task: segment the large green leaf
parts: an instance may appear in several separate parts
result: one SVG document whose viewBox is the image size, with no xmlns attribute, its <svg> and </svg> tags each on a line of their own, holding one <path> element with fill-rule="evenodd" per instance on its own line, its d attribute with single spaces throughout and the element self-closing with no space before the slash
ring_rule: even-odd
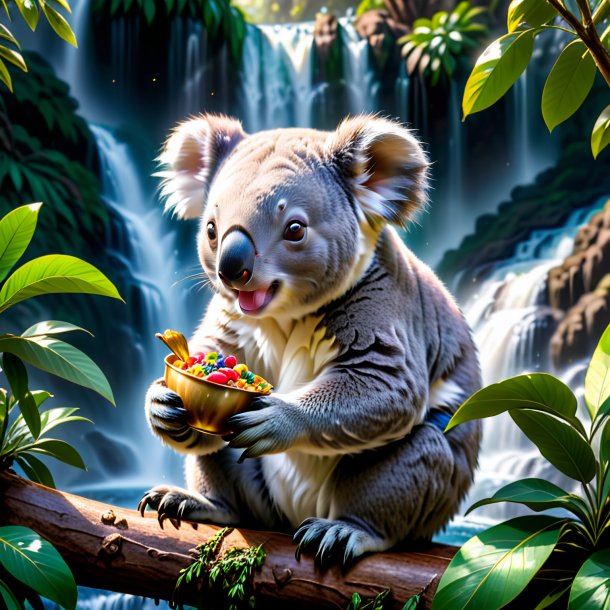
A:
<svg viewBox="0 0 610 610">
<path fill-rule="evenodd" d="M 65 18 L 53 8 L 44 0 L 39 0 L 40 7 L 41 7 L 44 14 L 52 28 L 59 37 L 73 46 L 78 47 L 74 33 Z"/>
<path fill-rule="evenodd" d="M 571 589 L 568 610 L 610 610 L 610 549 L 606 548 L 595 553 L 584 562 L 577 574 Z"/>
<path fill-rule="evenodd" d="M 35 401 L 28 387 L 28 378 L 26 369 L 20 359 L 11 353 L 3 353 L 2 358 L 2 363 L 5 374 L 9 382 L 11 389 L 13 395 L 18 402 L 20 411 L 33 437 L 36 438 L 40 435 L 41 427 L 40 415 Z"/>
<path fill-rule="evenodd" d="M 52 474 L 46 465 L 40 460 L 30 453 L 22 453 L 16 455 L 15 460 L 19 465 L 30 480 L 41 484 L 51 488 L 55 488 L 55 483 Z"/>
<path fill-rule="evenodd" d="M 56 439 L 49 439 L 45 438 L 39 440 L 34 443 L 29 451 L 43 454 L 57 459 L 67 464 L 83 470 L 87 469 L 79 453 L 71 445 L 64 441 Z"/>
<path fill-rule="evenodd" d="M 512 0 L 508 8 L 507 21 L 507 28 L 509 33 L 514 32 L 521 23 L 526 23 L 531 26 L 536 27 L 541 26 L 557 16 L 557 10 L 544 0 Z"/>
<path fill-rule="evenodd" d="M 24 607 L 17 597 L 13 592 L 8 584 L 0 578 L 0 597 L 3 601 L 6 607 L 6 610 L 23 610 Z"/>
<path fill-rule="evenodd" d="M 26 299 L 41 295 L 53 293 L 82 293 L 106 296 L 122 300 L 116 288 L 104 274 L 92 265 L 76 257 L 65 255 L 46 255 L 27 262 L 19 268 L 8 278 L 0 291 L 0 313 L 13 305 Z"/>
<path fill-rule="evenodd" d="M 26 362 L 40 369 L 79 385 L 89 388 L 100 394 L 114 405 L 114 400 L 111 389 L 105 376 L 96 364 L 85 354 L 71 345 L 51 337 L 36 337 L 28 338 L 5 335 L 0 337 L 0 352 L 6 352 L 14 354 Z"/>
<path fill-rule="evenodd" d="M 75 331 L 81 331 L 93 336 L 92 333 L 85 329 L 67 322 L 52 320 L 49 320 L 40 322 L 33 325 L 24 331 L 21 336 L 24 337 L 30 337 L 37 336 L 58 334 Z"/>
<path fill-rule="evenodd" d="M 35 230 L 39 211 L 42 204 L 40 202 L 15 208 L 0 220 L 0 282 L 4 279 L 12 267 L 24 253 L 31 240 Z"/>
<path fill-rule="evenodd" d="M 453 558 L 442 577 L 432 604 L 432 610 L 500 608 L 515 598 L 526 586 L 550 556 L 560 537 L 563 520 L 543 515 L 516 518 L 494 526 L 478 534 L 465 543 Z"/>
<path fill-rule="evenodd" d="M 7 428 L 8 426 L 9 418 L 8 397 L 7 392 L 4 388 L 0 388 L 0 447 L 3 446 Z"/>
<path fill-rule="evenodd" d="M 12 93 L 13 91 L 12 80 L 5 63 L 0 59 L 0 79 L 7 87 Z"/>
<path fill-rule="evenodd" d="M 565 418 L 578 427 L 584 434 L 584 429 L 576 417 L 577 400 L 570 388 L 562 382 L 553 376 L 545 373 L 534 373 L 513 377 L 479 390 L 458 408 L 447 426 L 446 431 L 461 423 L 468 421 L 497 415 L 501 413 L 515 409 L 532 409 L 551 413 Z"/>
<path fill-rule="evenodd" d="M 591 142 L 592 152 L 595 159 L 602 150 L 610 144 L 610 104 L 601 113 L 594 126 L 592 134 Z"/>
<path fill-rule="evenodd" d="M 507 34 L 493 42 L 483 53 L 479 58 L 466 84 L 462 104 L 464 118 L 471 114 L 488 108 L 501 98 L 510 88 L 528 65 L 534 46 L 534 37 L 540 30 L 533 29 Z"/>
<path fill-rule="evenodd" d="M 582 518 L 584 507 L 573 500 L 568 492 L 548 481 L 537 478 L 527 478 L 510 483 L 494 493 L 492 497 L 480 500 L 467 509 L 466 514 L 481 506 L 501 502 L 520 503 L 535 511 L 541 511 L 554 508 L 560 508 L 569 510 Z"/>
<path fill-rule="evenodd" d="M 0 562 L 10 574 L 43 596 L 55 602 L 68 610 L 76 609 L 77 593 L 75 581 L 70 569 L 56 549 L 47 541 L 42 538 L 35 532 L 28 528 L 20 526 L 8 526 L 0 528 Z"/>
<path fill-rule="evenodd" d="M 542 97 L 542 115 L 550 132 L 558 125 L 574 114 L 586 99 L 594 83 L 596 72 L 596 66 L 593 58 L 586 46 L 581 40 L 575 40 L 566 46 L 559 56 L 550 72 L 544 87 Z"/>
<path fill-rule="evenodd" d="M 27 66 L 24 60 L 22 54 L 14 50 L 8 48 L 0 44 L 0 57 L 16 66 L 26 73 L 28 71 Z"/>
<path fill-rule="evenodd" d="M 608 326 L 604 332 L 594 352 L 586 374 L 584 388 L 584 399 L 592 420 L 596 418 L 598 411 L 602 405 L 610 396 L 610 326 Z"/>
<path fill-rule="evenodd" d="M 543 456 L 560 471 L 573 479 L 586 483 L 592 480 L 596 472 L 596 460 L 590 445 L 570 426 L 545 413 L 528 410 L 512 410 L 508 412 L 515 422 L 532 442 L 537 446 Z"/>
</svg>

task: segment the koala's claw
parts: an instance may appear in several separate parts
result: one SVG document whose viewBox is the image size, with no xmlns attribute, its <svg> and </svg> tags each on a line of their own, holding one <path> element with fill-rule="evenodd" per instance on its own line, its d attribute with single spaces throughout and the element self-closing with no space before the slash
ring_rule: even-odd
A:
<svg viewBox="0 0 610 610">
<path fill-rule="evenodd" d="M 295 556 L 298 561 L 303 552 L 314 554 L 314 563 L 322 571 L 326 570 L 330 565 L 338 563 L 345 568 L 361 555 L 373 549 L 377 546 L 371 535 L 354 525 L 345 521 L 314 518 L 305 519 L 293 536 L 293 543 L 297 544 Z"/>
<path fill-rule="evenodd" d="M 229 447 L 240 448 L 246 449 L 237 461 L 241 463 L 245 458 L 258 457 L 264 454 L 281 452 L 291 447 L 296 440 L 295 428 L 286 412 L 287 405 L 280 399 L 274 397 L 267 396 L 255 399 L 259 409 L 238 414 L 231 417 L 227 422 L 227 426 L 233 433 L 224 440 L 229 440 Z"/>
</svg>

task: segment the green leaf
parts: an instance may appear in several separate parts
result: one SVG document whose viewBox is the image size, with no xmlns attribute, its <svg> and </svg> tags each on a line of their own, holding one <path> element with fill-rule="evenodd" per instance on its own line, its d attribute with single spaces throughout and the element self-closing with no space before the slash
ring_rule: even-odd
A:
<svg viewBox="0 0 610 610">
<path fill-rule="evenodd" d="M 18 52 L 8 48 L 0 44 L 0 57 L 11 63 L 19 68 L 26 73 L 28 71 L 27 66 L 24 60 L 22 55 Z"/>
<path fill-rule="evenodd" d="M 602 405 L 610 396 L 610 326 L 608 326 L 604 332 L 594 352 L 586 374 L 584 388 L 584 397 L 587 408 L 592 420 L 596 418 L 599 410 Z"/>
<path fill-rule="evenodd" d="M 562 607 L 557 605 L 558 603 L 570 589 L 572 583 L 571 582 L 567 584 L 560 582 L 555 588 L 545 595 L 545 596 L 536 606 L 534 610 L 544 610 L 547 608 L 553 608 Z M 565 602 L 561 605 L 565 608 Z"/>
<path fill-rule="evenodd" d="M 72 422 L 82 422 L 93 423 L 90 419 L 80 416 L 72 415 L 79 410 L 76 408 L 71 408 L 61 407 L 47 410 L 41 414 L 42 431 L 41 434 L 45 434 L 59 425 L 63 425 Z"/>
<path fill-rule="evenodd" d="M 46 465 L 40 460 L 33 455 L 26 453 L 19 453 L 15 459 L 15 460 L 21 467 L 29 478 L 33 481 L 54 489 L 56 486 L 52 474 Z"/>
<path fill-rule="evenodd" d="M 493 42 L 483 53 L 479 58 L 466 84 L 462 104 L 465 119 L 469 114 L 478 112 L 489 107 L 499 100 L 510 88 L 528 65 L 534 46 L 534 38 L 539 30 L 531 29 L 524 31 L 505 35 Z"/>
<path fill-rule="evenodd" d="M 67 464 L 83 470 L 87 469 L 79 453 L 71 445 L 64 441 L 56 439 L 48 439 L 44 438 L 35 442 L 28 451 L 39 453 L 53 457 Z"/>
<path fill-rule="evenodd" d="M 594 158 L 596 158 L 602 150 L 610 144 L 610 104 L 602 112 L 598 118 L 594 126 L 591 139 L 591 145 Z"/>
<path fill-rule="evenodd" d="M 51 337 L 36 337 L 28 338 L 6 335 L 0 337 L 0 352 L 12 353 L 33 366 L 74 383 L 93 390 L 105 398 L 114 405 L 114 399 L 108 381 L 97 365 L 85 354 L 71 345 Z"/>
<path fill-rule="evenodd" d="M 26 299 L 45 294 L 56 293 L 81 293 L 101 295 L 122 300 L 115 287 L 109 279 L 94 266 L 76 257 L 64 255 L 46 255 L 27 262 L 19 268 L 8 278 L 0 291 L 0 313 L 13 305 Z"/>
<path fill-rule="evenodd" d="M 12 80 L 4 62 L 0 58 L 0 79 L 8 88 L 12 93 L 13 91 Z"/>
<path fill-rule="evenodd" d="M 515 409 L 531 409 L 551 413 L 568 420 L 584 434 L 584 428 L 575 415 L 577 408 L 577 400 L 570 388 L 554 376 L 544 373 L 533 373 L 513 377 L 479 390 L 458 408 L 446 428 L 446 432 L 458 424 L 468 421 L 497 415 L 501 413 Z"/>
<path fill-rule="evenodd" d="M 155 0 L 144 0 L 143 7 L 143 11 L 148 24 L 152 23 L 156 12 Z"/>
<path fill-rule="evenodd" d="M 596 460 L 590 445 L 571 427 L 544 413 L 528 410 L 512 410 L 509 414 L 525 434 L 538 448 L 543 456 L 556 468 L 573 479 L 586 483 L 592 480 L 596 472 Z"/>
<path fill-rule="evenodd" d="M 24 337 L 29 337 L 46 335 L 59 334 L 74 331 L 81 331 L 93 336 L 91 332 L 85 329 L 67 322 L 52 320 L 49 320 L 40 322 L 33 325 L 24 331 L 21 336 Z"/>
<path fill-rule="evenodd" d="M 38 8 L 34 0 L 15 0 L 17 6 L 19 11 L 26 22 L 32 31 L 35 31 L 38 21 L 39 17 L 39 13 Z"/>
<path fill-rule="evenodd" d="M 20 48 L 20 46 L 18 42 L 7 27 L 0 23 L 0 38 L 7 40 L 19 48 Z"/>
<path fill-rule="evenodd" d="M 13 395 L 18 401 L 20 411 L 26 424 L 32 435 L 35 439 L 39 437 L 41 430 L 41 421 L 39 411 L 32 395 L 28 387 L 28 378 L 26 370 L 20 359 L 11 353 L 3 353 L 2 358 L 2 365 L 6 376 L 9 382 Z"/>
<path fill-rule="evenodd" d="M 610 418 L 608 418 L 604 425 L 600 438 L 599 450 L 600 456 L 600 460 L 602 464 L 606 464 L 610 462 Z"/>
<path fill-rule="evenodd" d="M 68 610 L 76 609 L 77 591 L 73 575 L 64 560 L 54 547 L 35 532 L 28 528 L 20 526 L 7 526 L 0 528 L 0 562 L 10 574 L 43 596 L 55 602 Z"/>
<path fill-rule="evenodd" d="M 568 610 L 610 610 L 610 549 L 606 548 L 595 553 L 584 562 L 577 574 L 571 589 L 569 601 Z"/>
<path fill-rule="evenodd" d="M 40 7 L 41 7 L 44 14 L 52 28 L 59 37 L 73 46 L 78 47 L 75 35 L 70 26 L 63 16 L 50 6 L 48 4 L 45 0 L 39 0 Z"/>
<path fill-rule="evenodd" d="M 4 602 L 7 610 L 23 610 L 24 606 L 22 604 L 12 591 L 7 583 L 0 579 L 0 597 Z"/>
<path fill-rule="evenodd" d="M 478 534 L 465 543 L 453 558 L 442 577 L 432 604 L 432 610 L 495 608 L 501 608 L 516 597 L 527 585 L 550 556 L 560 537 L 563 520 L 543 515 L 537 515 L 516 518 L 494 526 Z"/>
<path fill-rule="evenodd" d="M 543 479 L 535 478 L 526 478 L 506 485 L 494 493 L 492 497 L 480 500 L 470 507 L 465 514 L 467 514 L 481 506 L 501 502 L 520 503 L 535 511 L 540 511 L 555 508 L 562 508 L 574 512 L 581 518 L 584 512 L 579 505 L 572 502 L 568 492 L 553 484 Z"/>
<path fill-rule="evenodd" d="M 0 388 L 0 448 L 3 447 L 9 420 L 8 416 L 9 412 L 8 399 L 7 392 L 4 388 Z"/>
<path fill-rule="evenodd" d="M 36 226 L 41 203 L 36 203 L 15 208 L 0 220 L 0 281 L 4 280 L 6 276 L 15 263 L 20 259 L 30 242 L 34 233 Z"/>
<path fill-rule="evenodd" d="M 575 40 L 566 46 L 561 53 L 550 72 L 544 87 L 542 97 L 542 114 L 550 133 L 557 126 L 575 113 L 587 97 L 594 83 L 596 72 L 596 66 L 593 58 L 586 46 L 581 40 Z"/>
<path fill-rule="evenodd" d="M 544 0 L 512 0 L 508 8 L 507 23 L 507 28 L 509 33 L 514 32 L 521 23 L 527 23 L 529 26 L 536 27 L 543 25 L 558 15 L 557 10 Z"/>
</svg>

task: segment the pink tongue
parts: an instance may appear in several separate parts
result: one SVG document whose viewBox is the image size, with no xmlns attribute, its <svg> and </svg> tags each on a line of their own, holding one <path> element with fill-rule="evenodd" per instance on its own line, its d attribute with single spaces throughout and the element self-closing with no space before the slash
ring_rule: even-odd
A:
<svg viewBox="0 0 610 610">
<path fill-rule="evenodd" d="M 238 298 L 241 309 L 245 311 L 254 311 L 260 309 L 264 305 L 267 294 L 267 290 L 256 290 L 254 291 L 239 291 L 239 295 Z"/>
</svg>

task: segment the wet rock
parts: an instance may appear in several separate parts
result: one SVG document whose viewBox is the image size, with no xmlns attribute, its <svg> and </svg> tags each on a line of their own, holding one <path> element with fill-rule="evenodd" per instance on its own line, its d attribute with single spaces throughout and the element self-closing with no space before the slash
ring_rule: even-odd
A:
<svg viewBox="0 0 610 610">
<path fill-rule="evenodd" d="M 338 34 L 339 26 L 337 18 L 333 15 L 326 13 L 318 13 L 316 16 L 314 31 L 314 42 L 317 56 L 323 62 L 327 61 L 331 54 L 331 50 L 339 44 Z"/>
<path fill-rule="evenodd" d="M 610 322 L 610 272 L 599 283 L 593 291 L 583 295 L 574 306 L 569 309 L 564 318 L 560 323 L 551 340 L 551 352 L 554 365 L 560 369 L 590 357 L 601 335 Z"/>
<path fill-rule="evenodd" d="M 372 10 L 365 13 L 358 17 L 355 23 L 356 30 L 362 38 L 366 38 L 377 63 L 385 63 L 390 53 L 395 49 L 396 41 L 408 32 L 409 28 L 405 24 L 398 22 L 391 18 L 388 12 L 383 10 Z"/>
</svg>

